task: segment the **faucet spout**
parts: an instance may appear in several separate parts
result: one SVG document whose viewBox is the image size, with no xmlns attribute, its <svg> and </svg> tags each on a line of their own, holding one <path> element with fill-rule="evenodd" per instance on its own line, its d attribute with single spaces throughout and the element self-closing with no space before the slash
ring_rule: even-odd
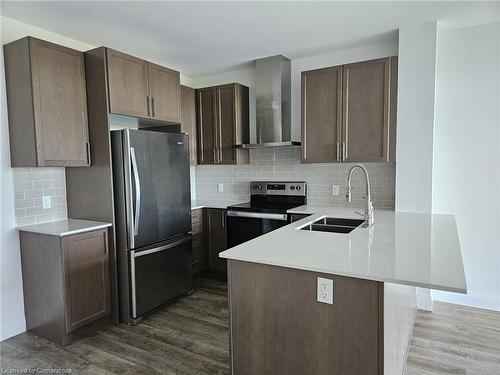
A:
<svg viewBox="0 0 500 375">
<path fill-rule="evenodd" d="M 371 190 L 368 172 L 365 166 L 361 164 L 355 164 L 350 170 L 348 174 L 347 194 L 346 195 L 348 202 L 352 202 L 352 184 L 351 186 L 352 175 L 354 171 L 359 168 L 363 171 L 366 181 L 367 208 L 366 208 L 364 216 L 365 222 L 365 227 L 370 227 L 374 224 L 374 220 L 373 203 L 371 199 Z"/>
</svg>

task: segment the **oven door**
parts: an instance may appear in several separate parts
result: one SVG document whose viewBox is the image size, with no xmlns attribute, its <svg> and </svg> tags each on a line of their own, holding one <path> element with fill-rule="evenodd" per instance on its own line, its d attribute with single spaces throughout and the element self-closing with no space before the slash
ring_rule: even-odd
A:
<svg viewBox="0 0 500 375">
<path fill-rule="evenodd" d="M 288 224 L 288 214 L 264 213 L 228 210 L 227 213 L 228 232 L 227 236 L 228 240 L 228 248 L 230 248 L 269 232 Z"/>
</svg>

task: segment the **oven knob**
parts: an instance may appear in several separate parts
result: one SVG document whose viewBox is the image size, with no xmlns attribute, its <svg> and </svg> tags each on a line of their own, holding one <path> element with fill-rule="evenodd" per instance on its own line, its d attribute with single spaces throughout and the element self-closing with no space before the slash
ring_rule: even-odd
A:
<svg viewBox="0 0 500 375">
<path fill-rule="evenodd" d="M 295 190 L 295 186 L 290 186 L 291 191 L 292 190 Z"/>
<path fill-rule="evenodd" d="M 302 188 L 300 186 L 296 186 L 296 189 L 299 190 Z"/>
<path fill-rule="evenodd" d="M 258 185 L 257 187 L 260 191 L 262 189 L 262 185 Z"/>
</svg>

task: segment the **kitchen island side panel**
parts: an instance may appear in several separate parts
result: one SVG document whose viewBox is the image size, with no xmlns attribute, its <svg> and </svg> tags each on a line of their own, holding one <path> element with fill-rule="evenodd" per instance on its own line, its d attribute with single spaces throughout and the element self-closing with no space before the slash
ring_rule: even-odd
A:
<svg viewBox="0 0 500 375">
<path fill-rule="evenodd" d="M 353 278 L 232 260 L 228 260 L 231 357 L 232 373 L 240 375 L 251 374 L 347 374 L 371 375 L 384 373 L 383 354 L 383 300 L 384 283 Z M 333 279 L 333 304 L 317 303 L 317 277 Z"/>
<path fill-rule="evenodd" d="M 411 286 L 401 285 L 390 283 L 384 283 L 384 366 L 386 375 L 404 375 L 409 348 L 413 330 L 416 313 L 416 288 Z"/>
</svg>

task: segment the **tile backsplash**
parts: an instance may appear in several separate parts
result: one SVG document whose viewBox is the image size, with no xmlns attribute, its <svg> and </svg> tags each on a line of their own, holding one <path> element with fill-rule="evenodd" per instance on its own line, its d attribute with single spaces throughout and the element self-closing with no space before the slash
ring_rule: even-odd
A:
<svg viewBox="0 0 500 375">
<path fill-rule="evenodd" d="M 204 200 L 249 201 L 249 181 L 256 180 L 303 180 L 307 182 L 307 203 L 314 205 L 348 205 L 345 196 L 348 172 L 353 163 L 307 164 L 301 162 L 301 153 L 300 148 L 278 148 L 274 149 L 260 149 L 250 150 L 250 164 L 238 166 L 230 165 L 196 166 L 195 176 L 196 182 L 196 199 Z M 395 208 L 395 163 L 364 163 L 369 173 L 374 206 L 380 208 Z M 353 188 L 353 200 L 352 205 L 361 206 L 366 204 L 365 196 L 366 192 L 364 175 L 359 171 L 355 171 L 352 182 Z M 334 185 L 339 185 L 339 196 L 333 196 L 332 190 Z M 218 184 L 223 184 L 223 192 L 218 192 Z"/>
<path fill-rule="evenodd" d="M 307 182 L 307 194 L 308 204 L 317 205 L 347 205 L 345 194 L 348 171 L 353 164 L 349 163 L 335 164 L 301 164 L 300 148 L 250 149 L 250 164 L 238 166 L 230 165 L 198 166 L 191 168 L 191 174 L 195 181 L 192 187 L 193 197 L 199 200 L 220 200 L 226 202 L 244 202 L 249 200 L 249 180 L 303 180 Z M 67 218 L 65 175 L 65 168 L 13 168 L 16 219 L 19 226 L 58 220 Z M 364 163 L 369 172 L 374 205 L 379 208 L 394 208 L 395 196 L 395 163 Z M 366 205 L 365 194 L 365 184 L 363 175 L 358 171 L 353 176 L 353 205 L 360 206 Z M 42 203 L 43 196 L 50 196 L 52 208 L 44 209 Z M 339 185 L 339 196 L 333 196 L 331 185 Z M 223 192 L 218 192 L 218 184 L 223 184 Z"/>
<path fill-rule="evenodd" d="M 65 168 L 13 168 L 13 174 L 15 201 L 15 210 L 17 225 L 19 226 L 65 219 L 67 215 L 65 176 Z M 51 204 L 51 208 L 43 208 L 42 201 L 44 196 L 50 196 Z"/>
</svg>

